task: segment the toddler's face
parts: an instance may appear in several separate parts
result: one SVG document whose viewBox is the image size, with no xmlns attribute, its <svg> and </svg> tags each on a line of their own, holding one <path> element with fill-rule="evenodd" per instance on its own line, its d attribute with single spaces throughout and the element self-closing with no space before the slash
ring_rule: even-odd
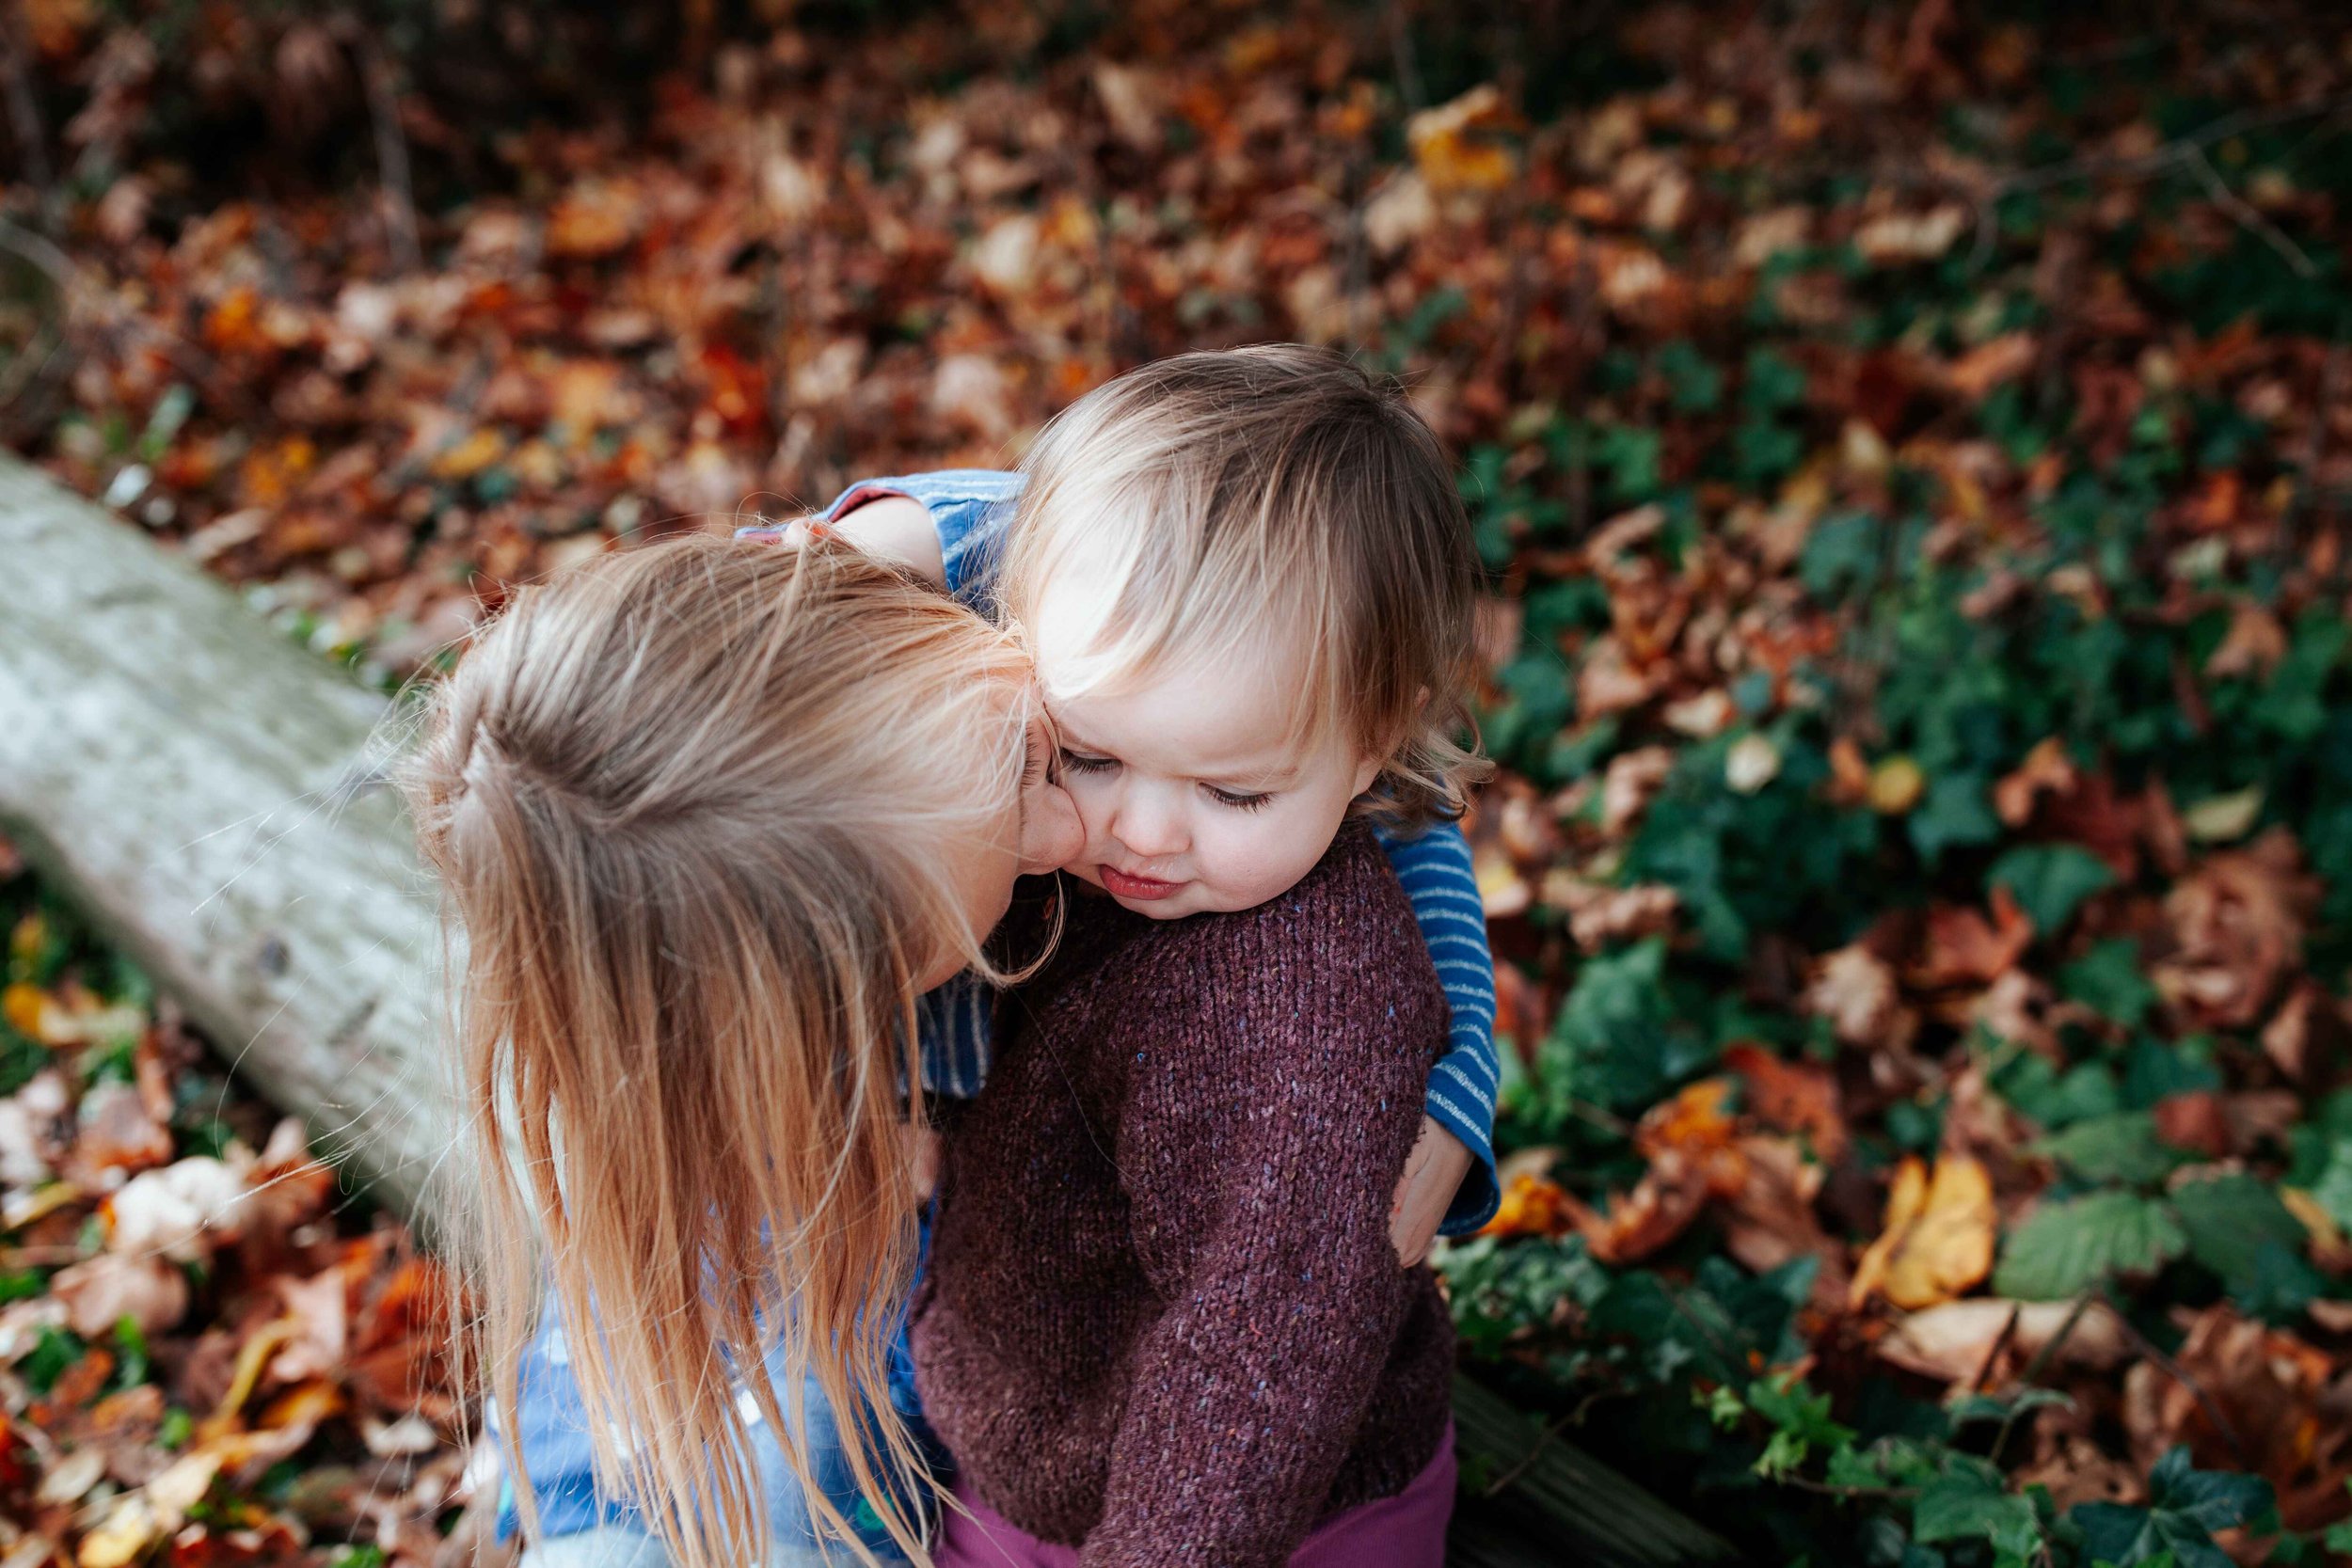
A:
<svg viewBox="0 0 2352 1568">
<path fill-rule="evenodd" d="M 1062 779 L 1083 827 L 1083 847 L 1065 865 L 1132 911 L 1158 919 L 1252 908 L 1287 890 L 1310 870 L 1330 846 L 1352 800 L 1372 784 L 1379 764 L 1337 737 L 1312 746 L 1300 741 L 1290 723 L 1285 658 L 1219 660 L 1171 669 L 1120 690 L 1057 700 L 1050 641 L 1040 649 L 1040 672 L 1058 734 Z"/>
</svg>

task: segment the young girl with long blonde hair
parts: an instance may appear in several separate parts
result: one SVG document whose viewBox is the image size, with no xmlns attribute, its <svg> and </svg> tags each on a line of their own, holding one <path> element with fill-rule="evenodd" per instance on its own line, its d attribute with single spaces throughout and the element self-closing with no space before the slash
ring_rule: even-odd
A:
<svg viewBox="0 0 2352 1568">
<path fill-rule="evenodd" d="M 524 1409 L 521 1369 L 547 1290 L 596 1467 L 681 1563 L 739 1564 L 770 1548 L 779 1497 L 832 1538 L 918 1557 L 927 1462 L 890 1399 L 890 1350 L 916 1257 L 917 1182 L 906 1132 L 910 1094 L 920 1107 L 913 1000 L 961 969 L 993 974 L 980 943 L 1006 907 L 1015 874 L 1057 864 L 1075 837 L 1068 798 L 1049 784 L 1034 685 L 1013 641 L 964 609 L 845 547 L 794 551 L 693 538 L 605 558 L 516 597 L 438 691 L 431 734 L 409 782 L 421 838 L 464 934 L 458 1088 L 469 1118 L 474 1348 L 497 1409 Z"/>
</svg>

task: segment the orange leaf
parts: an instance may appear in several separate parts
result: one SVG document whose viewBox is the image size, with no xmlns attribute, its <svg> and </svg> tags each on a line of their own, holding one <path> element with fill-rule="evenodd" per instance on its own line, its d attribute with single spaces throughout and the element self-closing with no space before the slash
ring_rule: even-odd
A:
<svg viewBox="0 0 2352 1568">
<path fill-rule="evenodd" d="M 1718 1076 L 1688 1085 L 1672 1099 L 1652 1107 L 1637 1128 L 1634 1142 L 1641 1152 L 1654 1160 L 1672 1150 L 1696 1154 L 1729 1146 L 1737 1128 L 1727 1110 L 1733 1080 Z"/>
<path fill-rule="evenodd" d="M 1406 129 L 1418 168 L 1432 188 L 1495 191 L 1510 183 L 1518 174 L 1517 158 L 1511 150 L 1493 141 L 1493 135 L 1507 125 L 1511 118 L 1500 93 L 1492 85 L 1482 85 L 1450 103 L 1414 115 Z"/>
<path fill-rule="evenodd" d="M 1548 1178 L 1531 1173 L 1514 1176 L 1502 1193 L 1497 1213 L 1477 1234 L 1508 1237 L 1526 1235 L 1557 1236 L 1575 1227 L 1566 1193 Z"/>
</svg>

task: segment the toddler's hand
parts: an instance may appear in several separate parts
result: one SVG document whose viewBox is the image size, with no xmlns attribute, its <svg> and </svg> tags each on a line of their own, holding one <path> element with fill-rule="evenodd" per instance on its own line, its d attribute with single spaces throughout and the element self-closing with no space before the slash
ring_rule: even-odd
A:
<svg viewBox="0 0 2352 1568">
<path fill-rule="evenodd" d="M 1473 1160 L 1469 1150 L 1450 1131 L 1426 1116 L 1396 1191 L 1391 1212 L 1391 1237 L 1403 1265 L 1412 1268 L 1424 1260 L 1447 1212 Z"/>
</svg>

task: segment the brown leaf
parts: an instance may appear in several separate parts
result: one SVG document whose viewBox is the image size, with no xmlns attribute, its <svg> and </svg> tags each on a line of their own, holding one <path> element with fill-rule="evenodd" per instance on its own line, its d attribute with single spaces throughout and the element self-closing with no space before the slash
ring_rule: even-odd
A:
<svg viewBox="0 0 2352 1568">
<path fill-rule="evenodd" d="M 2068 1302 L 2014 1302 L 1994 1297 L 1946 1302 L 1905 1316 L 1875 1348 L 1879 1356 L 1905 1370 L 1950 1383 L 1973 1379 L 1985 1369 L 1996 1343 L 2008 1334 L 2007 1356 L 2018 1366 L 2042 1353 L 2074 1311 Z M 2120 1319 L 2104 1303 L 2087 1307 L 2050 1361 L 2053 1367 L 2106 1370 L 2122 1363 L 2132 1354 Z"/>
<path fill-rule="evenodd" d="M 158 1256 L 105 1253 L 61 1270 L 51 1281 L 51 1292 L 66 1305 L 73 1330 L 87 1339 L 101 1339 L 111 1334 L 119 1320 L 128 1317 L 151 1337 L 177 1325 L 188 1307 L 190 1291 L 183 1270 Z"/>
<path fill-rule="evenodd" d="M 2300 853 L 2288 829 L 2275 826 L 2245 848 L 2211 854 L 2169 893 L 2164 907 L 2178 950 L 2153 966 L 2151 976 L 2168 1001 L 2208 1027 L 2247 1028 L 2259 1020 L 2285 977 L 2300 968 L 2304 932 L 2320 893 L 2317 881 L 2303 872 Z"/>
<path fill-rule="evenodd" d="M 1611 944 L 1670 931 L 1678 907 L 1678 895 L 1673 888 L 1657 884 L 1617 888 L 1587 880 L 1562 869 L 1546 877 L 1542 889 L 1543 903 L 1569 914 L 1570 933 L 1579 946 L 1588 953 L 1597 953 Z"/>
<path fill-rule="evenodd" d="M 169 1162 L 173 1149 L 169 1132 L 151 1116 L 145 1101 L 134 1085 L 109 1082 L 86 1093 L 80 1107 L 81 1131 L 72 1151 L 73 1165 L 89 1176 L 111 1170 L 136 1171 Z"/>
<path fill-rule="evenodd" d="M 2040 351 L 2033 334 L 2018 330 L 1991 339 L 1969 351 L 1948 368 L 1945 377 L 1947 387 L 1972 404 L 1981 401 L 1995 388 L 2021 375 L 2033 367 Z"/>
<path fill-rule="evenodd" d="M 1589 645 L 1576 673 L 1577 712 L 1587 721 L 1635 708 L 1649 701 L 1661 688 L 1668 672 L 1658 664 L 1637 669 L 1619 638 L 1605 634 Z"/>
<path fill-rule="evenodd" d="M 2223 1159 L 2233 1151 L 2233 1142 L 2222 1098 L 2213 1091 L 2200 1090 L 2168 1096 L 2158 1101 L 2153 1111 L 2158 1140 L 2170 1147 L 2201 1154 L 2210 1159 Z"/>
<path fill-rule="evenodd" d="M 2260 1036 L 2265 1053 L 2291 1081 L 2307 1085 L 2325 1076 L 2341 1054 L 2347 1026 L 2335 1000 L 2314 982 L 2306 977 L 2298 981 Z"/>
<path fill-rule="evenodd" d="M 1741 1079 L 1749 1107 L 1763 1121 L 1782 1131 L 1805 1135 L 1816 1157 L 1824 1164 L 1837 1164 L 1846 1151 L 1848 1134 L 1836 1077 L 1825 1068 L 1814 1063 L 1785 1061 L 1758 1044 L 1742 1041 L 1724 1051 L 1723 1063 Z"/>
<path fill-rule="evenodd" d="M 1923 990 L 1988 985 L 2013 968 L 2033 942 L 2033 927 L 2006 886 L 1994 884 L 1990 894 L 1991 918 L 1974 908 L 1936 904 L 1929 911 L 1922 953 L 1903 976 L 1911 986 Z"/>
<path fill-rule="evenodd" d="M 2032 815 L 2036 804 L 2045 793 L 2072 791 L 2078 778 L 2074 765 L 2059 738 L 2051 736 L 2034 746 L 2018 768 L 1995 783 L 1994 796 L 1996 814 L 2003 822 L 2012 828 L 2022 826 Z"/>
<path fill-rule="evenodd" d="M 1839 1040 L 1864 1047 L 1907 1040 L 1908 1033 L 1894 970 L 1875 953 L 1858 942 L 1821 957 L 1802 1001 L 1805 1010 L 1829 1020 Z"/>
<path fill-rule="evenodd" d="M 1724 1201 L 1722 1220 L 1726 1249 L 1746 1268 L 1760 1274 L 1804 1256 L 1820 1260 L 1811 1298 L 1816 1308 L 1832 1313 L 1841 1308 L 1850 1286 L 1843 1249 L 1823 1230 L 1813 1209 L 1825 1175 L 1823 1165 L 1810 1161 L 1795 1139 L 1750 1135 L 1738 1141 L 1745 1180 Z"/>
<path fill-rule="evenodd" d="M 1620 753 L 1611 760 L 1603 782 L 1601 821 L 1602 831 L 1613 838 L 1624 832 L 1655 798 L 1671 773 L 1677 756 L 1673 749 L 1653 745 Z"/>
<path fill-rule="evenodd" d="M 2137 1363 L 2127 1375 L 2124 1418 L 2137 1461 L 2148 1466 L 2176 1443 L 2185 1442 L 2201 1468 L 2252 1468 L 2271 1480 L 2278 1492 L 2281 1516 L 2290 1528 L 2309 1528 L 2339 1514 L 2352 1431 L 2327 1408 L 2336 1371 L 2333 1358 L 2294 1335 L 2244 1318 L 2226 1301 L 2197 1314 L 2173 1358 L 2181 1376 L 2149 1362 Z"/>
<path fill-rule="evenodd" d="M 2229 629 L 2205 661 L 2203 672 L 2210 678 L 2222 679 L 2247 675 L 2266 676 L 2287 654 L 2287 633 L 2272 612 L 2253 601 L 2242 599 L 2235 605 Z"/>
</svg>

